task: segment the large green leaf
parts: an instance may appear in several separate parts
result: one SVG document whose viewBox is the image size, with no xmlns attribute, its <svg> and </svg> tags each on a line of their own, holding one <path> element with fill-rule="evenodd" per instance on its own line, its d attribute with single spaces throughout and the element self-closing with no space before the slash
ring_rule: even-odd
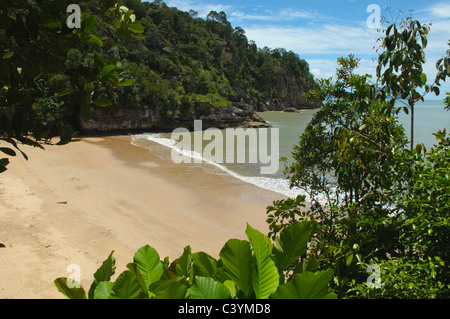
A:
<svg viewBox="0 0 450 319">
<path fill-rule="evenodd" d="M 129 30 L 130 30 L 135 33 L 143 33 L 144 31 L 144 29 L 137 21 L 133 23 L 128 26 Z"/>
<path fill-rule="evenodd" d="M 112 288 L 115 285 L 113 284 L 115 283 L 103 281 L 105 282 L 99 282 L 95 289 L 94 294 L 94 299 L 109 299 L 111 294 Z"/>
<path fill-rule="evenodd" d="M 138 266 L 137 264 L 133 262 L 134 263 L 129 263 L 127 266 L 128 269 L 133 272 L 141 286 L 142 289 L 145 294 L 146 292 L 147 294 L 149 285 L 148 286 L 142 275 L 140 269 L 139 271 Z"/>
<path fill-rule="evenodd" d="M 309 259 L 305 258 L 307 259 L 303 259 L 296 267 L 294 271 L 294 273 L 300 273 L 308 271 L 312 272 L 316 270 L 319 266 L 319 265 L 317 262 L 317 261 Z"/>
<path fill-rule="evenodd" d="M 105 75 L 110 73 L 117 68 L 116 67 L 116 66 L 111 64 L 109 65 L 107 65 L 102 68 L 102 75 Z"/>
<path fill-rule="evenodd" d="M 236 286 L 243 292 L 246 297 L 250 296 L 253 291 L 252 280 L 252 252 L 250 242 L 236 239 L 231 239 L 225 244 L 220 253 L 220 257 L 223 263 L 223 267 L 225 271 L 225 275 L 230 279 L 235 282 Z"/>
<path fill-rule="evenodd" d="M 249 225 L 247 225 L 246 234 L 250 242 L 253 249 L 254 257 L 252 276 L 252 282 L 256 299 L 266 299 L 277 290 L 279 283 L 279 275 L 277 267 L 271 257 L 270 243 L 262 233 L 254 229 Z"/>
<path fill-rule="evenodd" d="M 112 288 L 110 298 L 113 299 L 140 299 L 142 292 L 142 288 L 135 274 L 132 271 L 128 270 L 122 273 L 117 279 Z"/>
<path fill-rule="evenodd" d="M 197 277 L 193 286 L 190 288 L 188 290 L 191 299 L 230 299 L 230 290 L 223 284 L 209 277 Z"/>
<path fill-rule="evenodd" d="M 148 288 L 153 282 L 159 281 L 163 273 L 163 265 L 160 259 L 159 255 L 155 249 L 147 245 L 139 249 L 136 253 L 134 257 L 134 261 L 136 264 Z"/>
<path fill-rule="evenodd" d="M 98 283 L 106 281 L 110 281 L 111 277 L 115 274 L 116 265 L 115 264 L 114 251 L 112 251 L 108 257 L 103 263 L 101 267 L 94 273 L 94 280 L 89 290 L 88 295 L 89 299 L 93 299 L 95 290 Z"/>
<path fill-rule="evenodd" d="M 89 35 L 88 40 L 86 40 L 90 43 L 95 44 L 100 47 L 104 46 L 103 45 L 103 43 L 100 39 L 93 35 Z"/>
<path fill-rule="evenodd" d="M 192 247 L 188 246 L 184 248 L 184 251 L 182 255 L 178 260 L 176 266 L 176 272 L 179 277 L 190 277 L 191 273 L 192 261 L 192 255 L 191 248 Z"/>
<path fill-rule="evenodd" d="M 217 262 L 214 258 L 207 254 L 203 252 L 200 252 L 192 254 L 192 258 L 193 262 L 194 272 L 196 276 L 209 277 L 213 277 L 216 271 L 217 267 Z"/>
<path fill-rule="evenodd" d="M 153 294 L 153 299 L 160 299 L 164 300 L 173 299 L 177 300 L 181 299 L 185 299 L 186 294 L 187 290 L 186 286 L 175 279 L 170 280 L 165 280 L 159 281 L 151 285 L 149 289 L 151 294 Z"/>
<path fill-rule="evenodd" d="M 277 237 L 275 241 L 273 253 L 276 260 L 281 270 L 285 270 L 301 257 L 302 255 L 306 253 L 307 244 L 310 238 L 311 226 L 311 222 L 297 222 L 292 224 L 287 227 L 281 232 L 279 237 Z"/>
<path fill-rule="evenodd" d="M 126 87 L 130 86 L 135 82 L 137 81 L 134 79 L 123 79 L 121 80 L 120 81 L 118 85 L 120 87 Z"/>
<path fill-rule="evenodd" d="M 338 297 L 333 293 L 329 293 L 329 282 L 333 276 L 333 271 L 330 269 L 326 271 L 313 273 L 311 272 L 304 272 L 300 274 L 295 274 L 294 279 L 286 284 L 280 286 L 276 292 L 270 298 L 277 299 L 335 299 Z"/>
<path fill-rule="evenodd" d="M 86 299 L 86 294 L 84 290 L 81 286 L 78 289 L 77 287 L 71 288 L 67 285 L 68 278 L 57 278 L 54 282 L 55 285 L 60 292 L 70 299 Z"/>
</svg>

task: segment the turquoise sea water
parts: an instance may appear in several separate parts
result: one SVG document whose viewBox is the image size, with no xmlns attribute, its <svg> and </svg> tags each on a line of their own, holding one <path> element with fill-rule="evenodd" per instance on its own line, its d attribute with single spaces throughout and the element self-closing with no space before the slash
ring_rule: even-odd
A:
<svg viewBox="0 0 450 319">
<path fill-rule="evenodd" d="M 193 134 L 191 134 L 192 146 L 191 150 L 186 150 L 172 138 L 172 134 L 144 134 L 133 136 L 132 141 L 134 145 L 151 148 L 156 153 L 168 160 L 172 160 L 171 154 L 175 151 L 179 154 L 183 154 L 188 158 L 192 159 L 193 165 L 201 165 L 206 171 L 217 174 L 227 174 L 260 187 L 278 192 L 287 196 L 295 196 L 304 192 L 297 189 L 290 189 L 288 181 L 283 176 L 283 166 L 281 162 L 275 174 L 265 175 L 261 173 L 261 168 L 270 164 L 260 162 L 258 157 L 258 163 L 250 163 L 250 153 L 258 152 L 258 148 L 261 144 L 261 134 L 257 129 L 257 139 L 246 139 L 245 148 L 246 159 L 244 163 L 236 163 L 236 160 L 231 163 L 226 162 L 225 155 L 232 151 L 235 155 L 239 152 L 236 145 L 226 144 L 226 131 L 220 131 L 224 139 L 222 151 L 224 155 L 222 163 L 206 157 L 206 152 L 202 153 L 194 150 Z M 294 145 L 298 143 L 299 137 L 315 114 L 316 110 L 302 110 L 298 113 L 271 112 L 259 113 L 271 126 L 279 132 L 279 147 L 276 152 L 279 158 L 283 157 L 290 158 Z M 442 101 L 427 101 L 416 105 L 415 118 L 415 144 L 422 143 L 429 149 L 435 144 L 434 132 L 444 129 L 450 130 L 450 111 L 445 111 Z M 402 112 L 399 115 L 399 121 L 403 126 L 408 137 L 410 130 L 410 117 Z M 266 138 L 268 144 L 268 156 L 271 152 L 271 130 Z M 203 140 L 203 151 L 213 140 Z"/>
<path fill-rule="evenodd" d="M 414 135 L 414 144 L 422 143 L 429 149 L 436 144 L 436 140 L 433 134 L 440 130 L 446 129 L 450 133 L 450 111 L 445 111 L 443 102 L 438 100 L 427 101 L 418 103 L 415 108 Z M 399 121 L 403 126 L 409 139 L 410 137 L 410 128 L 411 124 L 410 120 L 410 116 L 402 112 L 399 115 Z"/>
</svg>

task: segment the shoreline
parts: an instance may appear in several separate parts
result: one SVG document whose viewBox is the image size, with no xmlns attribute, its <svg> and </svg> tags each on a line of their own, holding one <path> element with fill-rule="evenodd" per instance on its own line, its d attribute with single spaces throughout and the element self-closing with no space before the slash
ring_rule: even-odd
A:
<svg viewBox="0 0 450 319">
<path fill-rule="evenodd" d="M 72 264 L 80 265 L 82 286 L 88 291 L 94 273 L 113 249 L 116 260 L 116 276 L 126 269 L 126 264 L 132 261 L 134 253 L 142 246 L 149 245 L 157 249 L 161 259 L 168 256 L 171 262 L 182 254 L 184 247 L 190 245 L 193 252 L 203 251 L 217 258 L 221 248 L 231 238 L 245 239 L 246 222 L 264 233 L 268 233 L 266 207 L 284 196 L 247 183 L 230 176 L 207 173 L 197 165 L 178 165 L 160 158 L 147 149 L 132 145 L 130 136 L 112 136 L 110 137 L 82 138 L 80 142 L 73 142 L 64 146 L 45 146 L 46 150 L 23 147 L 23 151 L 30 157 L 28 162 L 21 157 L 12 158 L 8 170 L 0 175 L 1 222 L 0 240 L 6 247 L 0 249 L 2 256 L 0 263 L 0 298 L 29 299 L 63 298 L 52 282 L 59 277 L 68 277 L 67 267 Z"/>
</svg>

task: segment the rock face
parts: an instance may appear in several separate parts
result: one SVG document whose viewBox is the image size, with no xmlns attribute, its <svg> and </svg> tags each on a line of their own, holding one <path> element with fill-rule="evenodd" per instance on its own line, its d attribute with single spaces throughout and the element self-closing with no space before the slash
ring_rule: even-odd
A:
<svg viewBox="0 0 450 319">
<path fill-rule="evenodd" d="M 221 129 L 233 127 L 252 127 L 261 128 L 270 126 L 261 117 L 256 114 L 253 106 L 245 103 L 233 103 L 233 106 L 219 108 L 208 114 L 197 117 L 184 117 L 179 115 L 168 118 L 161 115 L 159 111 L 150 109 L 144 110 L 128 107 L 122 107 L 94 108 L 91 120 L 85 120 L 81 118 L 79 122 L 79 128 L 82 133 L 90 135 L 141 132 L 148 131 L 169 132 L 182 127 L 193 130 L 194 120 L 202 120 L 204 129 L 215 127 Z"/>
<path fill-rule="evenodd" d="M 84 120 L 81 116 L 79 124 L 82 134 L 102 134 L 139 131 L 152 130 L 157 129 L 162 124 L 160 114 L 155 110 L 141 110 L 136 108 L 124 107 L 116 107 L 102 108 L 94 107 L 92 111 L 92 118 L 89 120 Z"/>
<path fill-rule="evenodd" d="M 272 96 L 266 101 L 257 106 L 257 111 L 280 111 L 292 108 L 299 110 L 300 109 L 313 109 L 318 107 L 318 103 L 306 100 L 303 94 L 311 89 L 311 84 L 305 83 L 305 79 L 293 76 L 285 72 L 287 70 L 279 70 L 282 74 L 281 78 L 283 79 L 276 87 Z"/>
<path fill-rule="evenodd" d="M 283 110 L 285 111 L 283 112 L 290 113 L 296 113 L 300 111 L 295 108 L 287 108 Z"/>
</svg>

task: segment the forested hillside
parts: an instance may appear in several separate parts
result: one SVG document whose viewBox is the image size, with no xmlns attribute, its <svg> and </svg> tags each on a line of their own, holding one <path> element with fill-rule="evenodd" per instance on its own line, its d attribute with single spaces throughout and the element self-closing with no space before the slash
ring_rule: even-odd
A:
<svg viewBox="0 0 450 319">
<path fill-rule="evenodd" d="M 163 1 L 145 2 L 138 0 L 125 0 L 121 4 L 131 9 L 144 29 L 143 33 L 131 38 L 120 37 L 108 21 L 104 21 L 98 0 L 82 5 L 83 14 L 97 16 L 97 28 L 91 32 L 104 42 L 101 48 L 86 45 L 84 49 L 77 48 L 69 51 L 67 66 L 74 73 L 94 67 L 95 51 L 116 67 L 115 72 L 124 78 L 137 80 L 132 85 L 117 88 L 100 85 L 95 88 L 95 100 L 109 98 L 113 104 L 109 108 L 94 107 L 92 121 L 81 121 L 81 127 L 88 131 L 101 131 L 143 129 L 166 129 L 191 122 L 193 118 L 202 118 L 208 125 L 222 127 L 257 120 L 252 113 L 272 109 L 280 110 L 287 107 L 310 108 L 315 105 L 304 101 L 303 94 L 315 85 L 307 62 L 294 53 L 283 49 L 258 48 L 256 44 L 247 38 L 243 29 L 231 25 L 224 12 L 210 12 L 206 19 L 199 18 L 195 11 L 185 12 L 167 6 Z M 80 112 L 76 109 L 68 110 L 74 124 L 78 121 Z M 66 107 L 74 107 L 69 102 Z"/>
</svg>

